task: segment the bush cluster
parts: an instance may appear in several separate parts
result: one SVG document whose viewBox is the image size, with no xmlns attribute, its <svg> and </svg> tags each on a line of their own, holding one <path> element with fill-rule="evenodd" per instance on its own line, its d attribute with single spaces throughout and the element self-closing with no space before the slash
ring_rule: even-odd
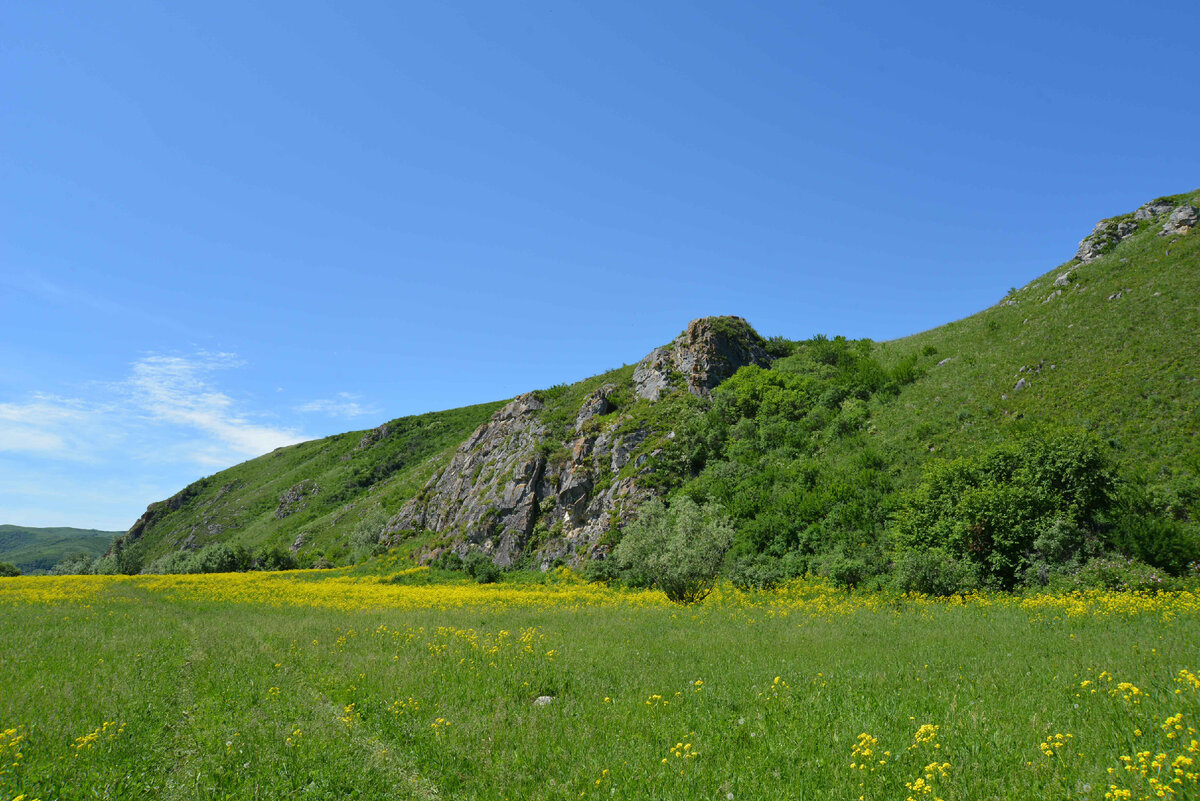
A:
<svg viewBox="0 0 1200 801">
<path fill-rule="evenodd" d="M 629 525 L 612 556 L 626 583 L 636 586 L 657 586 L 674 602 L 691 603 L 700 600 L 709 594 L 726 553 L 733 542 L 734 530 L 733 522 L 717 504 L 699 506 L 686 495 L 679 495 L 669 507 L 656 498 L 642 506 L 636 521 Z"/>
<path fill-rule="evenodd" d="M 286 549 L 265 547 L 252 551 L 243 546 L 215 542 L 196 551 L 177 551 L 162 556 L 144 565 L 135 548 L 131 547 L 111 552 L 93 560 L 85 554 L 70 555 L 59 562 L 50 572 L 58 575 L 164 574 L 186 574 L 292 570 L 302 566 L 296 556 Z M 317 563 L 305 566 L 314 567 L 329 566 Z"/>
</svg>

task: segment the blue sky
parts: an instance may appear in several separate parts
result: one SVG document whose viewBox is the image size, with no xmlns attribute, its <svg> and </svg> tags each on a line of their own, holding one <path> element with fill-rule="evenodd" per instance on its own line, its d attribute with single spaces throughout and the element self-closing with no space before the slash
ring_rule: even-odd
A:
<svg viewBox="0 0 1200 801">
<path fill-rule="evenodd" d="M 701 315 L 738 313 L 767 335 L 894 338 L 966 316 L 1064 260 L 1097 219 L 1200 184 L 1200 110 L 1195 83 L 1200 6 L 1176 3 L 1138 9 L 1126 3 L 221 3 L 6 3 L 0 19 L 0 522 L 126 529 L 146 506 L 200 477 L 288 442 L 373 426 L 396 416 L 496 399 L 633 362 Z"/>
</svg>

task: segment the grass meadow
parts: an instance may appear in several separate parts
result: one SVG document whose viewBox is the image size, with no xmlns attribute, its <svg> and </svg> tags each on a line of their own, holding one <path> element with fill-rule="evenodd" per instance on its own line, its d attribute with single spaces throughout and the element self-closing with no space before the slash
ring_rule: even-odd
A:
<svg viewBox="0 0 1200 801">
<path fill-rule="evenodd" d="M 452 798 L 471 799 L 1020 799 L 1199 798 L 1200 596 L 1189 592 L 1007 596 L 978 595 L 948 600 L 842 592 L 808 581 L 769 593 L 743 594 L 724 586 L 696 607 L 673 606 L 659 593 L 586 586 L 564 571 L 544 584 L 399 584 L 380 577 L 297 572 L 178 576 L 14 578 L 0 584 L 0 799 Z"/>
</svg>

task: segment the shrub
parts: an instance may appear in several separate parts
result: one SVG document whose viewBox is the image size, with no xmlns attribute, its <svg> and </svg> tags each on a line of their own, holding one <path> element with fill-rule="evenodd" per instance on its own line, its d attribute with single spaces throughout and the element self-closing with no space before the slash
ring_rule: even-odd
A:
<svg viewBox="0 0 1200 801">
<path fill-rule="evenodd" d="M 620 580 L 620 571 L 616 560 L 612 558 L 590 560 L 584 564 L 581 570 L 581 575 L 586 581 L 596 583 L 611 584 Z"/>
<path fill-rule="evenodd" d="M 978 569 L 969 561 L 955 558 L 942 549 L 931 549 L 926 551 L 912 551 L 900 555 L 895 564 L 892 579 L 892 586 L 898 591 L 937 596 L 947 596 L 967 592 L 978 587 Z"/>
<path fill-rule="evenodd" d="M 20 571 L 16 566 L 11 563 L 5 562 L 0 562 L 0 577 L 16 577 L 21 575 Z"/>
<path fill-rule="evenodd" d="M 269 549 L 265 548 L 259 551 L 254 557 L 253 562 L 255 569 L 267 571 L 288 570 L 296 569 L 297 563 L 295 556 L 289 551 L 277 547 Z M 206 570 L 203 572 L 215 572 Z"/>
<path fill-rule="evenodd" d="M 1068 562 L 1096 548 L 1096 533 L 1116 502 L 1116 471 L 1096 440 L 1085 433 L 1063 432 L 1050 436 L 997 446 L 979 456 L 934 464 L 928 468 L 920 485 L 908 495 L 894 522 L 893 541 L 902 550 L 944 549 L 951 557 L 972 561 L 987 582 L 1010 589 L 1033 560 Z"/>
<path fill-rule="evenodd" d="M 93 558 L 85 552 L 65 555 L 60 561 L 51 568 L 50 573 L 54 575 L 85 575 L 92 572 Z"/>
<path fill-rule="evenodd" d="M 764 555 L 744 557 L 734 560 L 727 571 L 727 577 L 734 586 L 743 591 L 764 590 L 772 589 L 785 579 L 784 567 L 779 559 Z"/>
<path fill-rule="evenodd" d="M 1088 588 L 1130 591 L 1154 591 L 1172 589 L 1174 582 L 1160 570 L 1138 560 L 1120 556 L 1092 558 L 1075 574 L 1075 584 Z"/>
<path fill-rule="evenodd" d="M 464 569 L 464 563 L 462 558 L 454 551 L 447 549 L 438 556 L 429 562 L 431 567 L 444 570 L 458 571 Z"/>
<path fill-rule="evenodd" d="M 382 552 L 383 547 L 380 541 L 387 519 L 386 515 L 378 506 L 368 511 L 351 532 L 349 539 L 354 561 L 359 562 L 373 555 L 377 555 Z"/>
<path fill-rule="evenodd" d="M 472 551 L 463 562 L 463 570 L 478 583 L 483 584 L 499 582 L 501 575 L 500 568 L 482 551 Z"/>
<path fill-rule="evenodd" d="M 824 555 L 819 562 L 819 573 L 827 577 L 834 585 L 844 589 L 851 589 L 860 585 L 873 575 L 865 559 L 858 557 L 847 557 L 842 551 L 834 551 Z"/>
<path fill-rule="evenodd" d="M 1200 560 L 1200 526 L 1164 515 L 1167 510 L 1158 505 L 1161 500 L 1161 486 L 1146 490 L 1139 486 L 1126 486 L 1120 500 L 1120 508 L 1107 535 L 1108 544 L 1112 548 L 1174 575 L 1182 575 L 1191 563 Z"/>
<path fill-rule="evenodd" d="M 732 522 L 721 507 L 711 503 L 701 507 L 686 496 L 678 496 L 668 509 L 659 499 L 652 499 L 643 506 L 637 520 L 628 526 L 621 541 L 613 552 L 613 557 L 633 582 L 651 583 L 661 589 L 673 602 L 687 604 L 702 600 L 710 592 L 725 554 L 732 544 L 734 531 Z"/>
</svg>

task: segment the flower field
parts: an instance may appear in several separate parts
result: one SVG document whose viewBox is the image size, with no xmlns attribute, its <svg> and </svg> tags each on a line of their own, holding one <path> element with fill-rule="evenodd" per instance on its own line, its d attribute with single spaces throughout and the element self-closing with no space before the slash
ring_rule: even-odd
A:
<svg viewBox="0 0 1200 801">
<path fill-rule="evenodd" d="M 804 581 L 770 593 L 745 594 L 723 586 L 699 606 L 679 607 L 657 592 L 608 589 L 560 574 L 543 583 L 403 583 L 376 576 L 299 572 L 172 576 L 19 578 L 0 581 L 0 799 L 446 798 L 803 799 L 1200 799 L 1200 597 L 1190 592 L 1012 596 L 983 594 L 950 600 L 842 592 Z"/>
</svg>

